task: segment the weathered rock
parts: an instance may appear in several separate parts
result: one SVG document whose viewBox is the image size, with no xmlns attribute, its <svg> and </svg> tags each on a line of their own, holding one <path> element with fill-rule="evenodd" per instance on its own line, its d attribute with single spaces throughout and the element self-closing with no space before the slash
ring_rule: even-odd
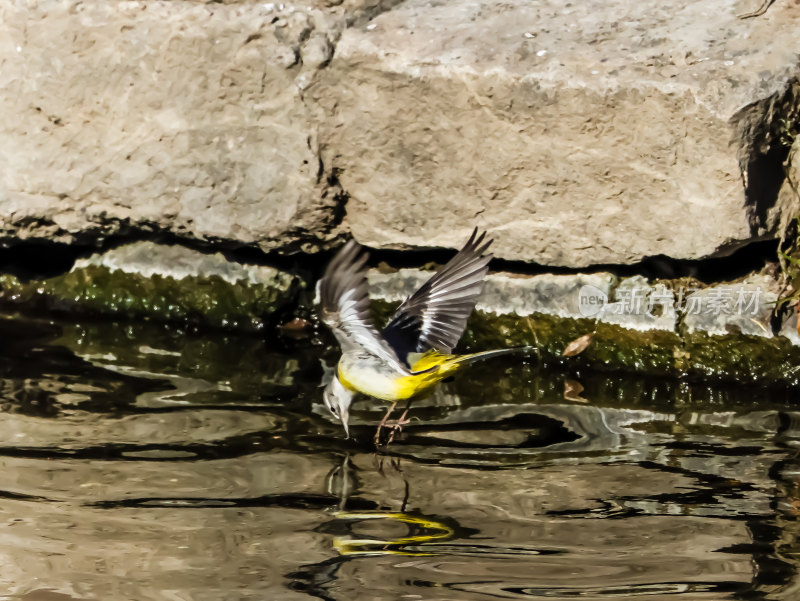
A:
<svg viewBox="0 0 800 601">
<path fill-rule="evenodd" d="M 67 241 L 93 241 L 99 237 L 136 230 L 170 232 L 186 238 L 256 244 L 265 249 L 315 247 L 337 229 L 338 189 L 318 156 L 315 130 L 301 97 L 308 69 L 328 61 L 341 25 L 314 2 L 280 3 L 117 2 L 68 0 L 29 4 L 4 3 L 0 8 L 1 63 L 0 96 L 3 176 L 0 180 L 0 236 Z"/>
<path fill-rule="evenodd" d="M 609 273 L 601 272 L 592 274 L 516 276 L 504 273 L 494 273 L 487 275 L 482 293 L 476 306 L 477 310 L 488 314 L 525 317 L 538 314 L 570 319 L 593 319 L 641 331 L 654 330 L 676 331 L 677 315 L 674 293 L 661 284 L 653 285 L 641 276 L 620 279 Z M 400 302 L 417 289 L 430 277 L 431 272 L 417 269 L 402 269 L 392 273 L 369 272 L 368 276 L 372 298 L 389 302 Z"/>
<path fill-rule="evenodd" d="M 35 306 L 51 309 L 118 315 L 130 318 L 148 318 L 172 321 L 195 321 L 213 326 L 240 329 L 259 329 L 275 318 L 276 313 L 292 304 L 302 283 L 296 276 L 272 267 L 244 265 L 228 261 L 220 254 L 208 255 L 179 246 L 160 245 L 150 242 L 140 242 L 121 247 L 77 261 L 70 272 L 46 280 L 23 283 L 10 275 L 0 275 L 0 302 L 30 307 Z"/>
<path fill-rule="evenodd" d="M 575 267 L 604 263 L 631 263 L 659 253 L 677 258 L 700 258 L 722 253 L 754 239 L 776 235 L 779 218 L 774 206 L 780 159 L 773 125 L 792 112 L 785 92 L 797 73 L 799 11 L 790 3 L 776 3 L 759 19 L 736 18 L 751 8 L 733 0 L 668 3 L 639 2 L 575 3 L 568 6 L 554 0 L 490 3 L 474 0 L 440 3 L 410 0 L 372 20 L 367 26 L 347 29 L 338 43 L 333 61 L 307 92 L 322 108 L 320 140 L 325 164 L 335 168 L 349 198 L 346 221 L 359 241 L 374 247 L 460 246 L 475 223 L 487 228 L 498 239 L 492 251 L 499 257 Z"/>
<path fill-rule="evenodd" d="M 483 290 L 477 305 L 478 310 L 499 314 L 512 314 L 526 316 L 535 313 L 542 313 L 562 317 L 578 318 L 590 316 L 582 312 L 580 293 L 585 286 L 602 292 L 607 298 L 618 279 L 609 273 L 564 275 L 545 274 L 533 276 L 525 276 L 502 273 L 491 273 L 486 276 Z M 407 268 L 388 273 L 372 270 L 368 272 L 371 298 L 391 302 L 400 302 L 414 292 L 432 275 L 431 271 Z"/>
<path fill-rule="evenodd" d="M 707 0 L 680 7 L 617 1 L 600 7 L 525 0 L 498 5 L 469 0 L 431 5 L 421 0 L 303 0 L 292 3 L 109 2 L 66 0 L 62 2 L 0 6 L 0 32 L 7 43 L 0 48 L 0 107 L 3 111 L 0 192 L 0 237 L 90 242 L 107 235 L 137 231 L 169 232 L 180 237 L 282 250 L 315 249 L 341 232 L 344 198 L 337 177 L 350 195 L 345 224 L 370 246 L 457 246 L 476 221 L 496 233 L 498 256 L 561 265 L 633 262 L 652 254 L 694 259 L 723 251 L 754 238 L 773 235 L 788 209 L 771 187 L 781 123 L 795 119 L 795 94 L 784 90 L 797 71 L 796 10 L 778 3 L 759 19 L 736 19 L 747 7 L 729 0 L 723 8 Z"/>
<path fill-rule="evenodd" d="M 754 275 L 739 283 L 717 285 L 687 294 L 682 310 L 684 314 L 683 322 L 690 332 L 701 331 L 716 335 L 738 333 L 755 336 L 772 337 L 770 326 L 770 318 L 777 300 L 779 290 L 776 281 L 766 276 Z"/>
</svg>

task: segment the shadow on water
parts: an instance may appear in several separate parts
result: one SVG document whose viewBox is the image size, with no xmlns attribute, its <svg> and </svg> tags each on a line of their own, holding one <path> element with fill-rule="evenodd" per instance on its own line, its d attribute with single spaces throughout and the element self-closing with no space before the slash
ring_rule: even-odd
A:
<svg viewBox="0 0 800 601">
<path fill-rule="evenodd" d="M 709 386 L 675 380 L 650 380 L 585 372 L 547 372 L 520 358 L 484 363 L 413 406 L 413 421 L 389 448 L 376 453 L 371 438 L 385 406 L 364 398 L 354 407 L 351 440 L 321 407 L 322 359 L 336 357 L 330 350 L 311 345 L 290 350 L 258 339 L 221 334 L 202 336 L 151 324 L 59 323 L 8 316 L 0 319 L 0 578 L 5 599 L 36 601 L 79 599 L 429 599 L 433 600 L 558 599 L 800 599 L 798 518 L 800 511 L 800 413 L 795 392 Z"/>
</svg>

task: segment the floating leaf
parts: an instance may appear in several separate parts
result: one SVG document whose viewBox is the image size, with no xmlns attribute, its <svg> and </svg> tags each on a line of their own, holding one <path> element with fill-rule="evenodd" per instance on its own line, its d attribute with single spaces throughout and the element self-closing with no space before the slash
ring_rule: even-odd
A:
<svg viewBox="0 0 800 601">
<path fill-rule="evenodd" d="M 300 318 L 295 318 L 278 326 L 281 333 L 288 337 L 300 339 L 309 337 L 313 332 L 313 324 L 307 320 Z"/>
<path fill-rule="evenodd" d="M 565 379 L 564 384 L 564 399 L 571 401 L 586 403 L 589 401 L 579 395 L 584 389 L 581 383 L 575 380 Z"/>
<path fill-rule="evenodd" d="M 574 356 L 584 351 L 589 345 L 593 339 L 594 333 L 586 334 L 570 342 L 566 347 L 562 353 L 562 356 L 569 357 Z"/>
</svg>

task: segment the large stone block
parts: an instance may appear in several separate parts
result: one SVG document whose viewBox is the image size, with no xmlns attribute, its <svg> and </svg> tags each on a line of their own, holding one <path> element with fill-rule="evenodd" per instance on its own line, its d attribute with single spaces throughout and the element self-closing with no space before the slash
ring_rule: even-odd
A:
<svg viewBox="0 0 800 601">
<path fill-rule="evenodd" d="M 784 155 L 776 125 L 791 112 L 790 84 L 798 74 L 800 11 L 793 3 L 776 3 L 762 16 L 745 20 L 736 16 L 754 8 L 744 1 L 720 1 L 570 3 L 545 0 L 435 2 L 410 0 L 377 16 L 369 24 L 344 30 L 333 60 L 307 92 L 321 108 L 321 146 L 325 163 L 335 169 L 349 197 L 346 220 L 358 241 L 373 247 L 459 246 L 475 224 L 490 229 L 497 239 L 493 252 L 502 258 L 573 267 L 607 263 L 633 263 L 653 254 L 693 260 L 724 253 L 752 240 L 775 236 L 778 230 L 777 191 L 781 178 L 780 163 Z"/>
<path fill-rule="evenodd" d="M 101 236 L 136 230 L 165 232 L 187 238 L 254 244 L 264 249 L 312 247 L 337 227 L 337 187 L 327 181 L 331 173 L 319 162 L 315 130 L 301 97 L 307 73 L 329 60 L 339 21 L 312 2 L 288 4 L 246 2 L 223 4 L 177 1 L 120 2 L 63 0 L 58 2 L 4 3 L 0 6 L 0 140 L 0 235 L 68 241 L 92 241 Z"/>
</svg>

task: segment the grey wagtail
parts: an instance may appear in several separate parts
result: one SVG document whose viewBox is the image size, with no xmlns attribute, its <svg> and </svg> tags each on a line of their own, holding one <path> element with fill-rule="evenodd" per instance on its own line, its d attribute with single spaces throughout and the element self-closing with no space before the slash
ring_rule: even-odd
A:
<svg viewBox="0 0 800 601">
<path fill-rule="evenodd" d="M 368 256 L 354 240 L 350 240 L 329 264 L 320 282 L 321 318 L 332 329 L 343 351 L 336 370 L 323 395 L 325 404 L 332 414 L 342 422 L 347 436 L 350 405 L 357 392 L 393 403 L 375 434 L 378 442 L 381 429 L 398 402 L 420 396 L 431 389 L 440 381 L 478 360 L 524 350 L 528 347 L 493 350 L 463 355 L 452 355 L 452 350 L 460 338 L 480 294 L 492 255 L 485 253 L 493 240 L 484 242 L 485 232 L 479 235 L 476 228 L 462 249 L 399 307 L 382 331 L 378 331 L 370 318 L 366 266 Z M 405 412 L 397 424 L 402 425 Z"/>
</svg>

